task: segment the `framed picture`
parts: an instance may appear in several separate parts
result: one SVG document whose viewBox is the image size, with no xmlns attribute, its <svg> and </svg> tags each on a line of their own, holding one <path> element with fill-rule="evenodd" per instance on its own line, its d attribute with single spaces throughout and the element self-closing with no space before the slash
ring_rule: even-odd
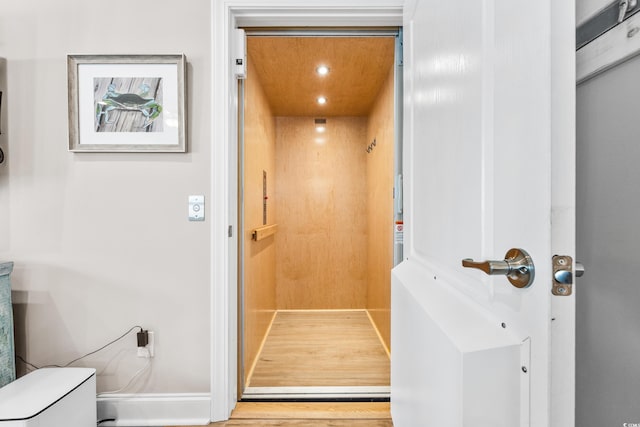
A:
<svg viewBox="0 0 640 427">
<path fill-rule="evenodd" d="M 75 152 L 186 152 L 186 105 L 185 98 L 186 88 L 185 75 L 186 60 L 184 54 L 174 55 L 69 55 L 67 59 L 69 108 L 69 150 Z"/>
</svg>

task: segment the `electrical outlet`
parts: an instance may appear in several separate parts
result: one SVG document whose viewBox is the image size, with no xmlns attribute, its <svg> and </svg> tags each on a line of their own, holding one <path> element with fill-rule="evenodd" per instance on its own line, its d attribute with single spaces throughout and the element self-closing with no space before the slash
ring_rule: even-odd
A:
<svg viewBox="0 0 640 427">
<path fill-rule="evenodd" d="M 146 346 L 137 348 L 137 357 L 148 358 L 154 357 L 155 351 L 155 337 L 153 331 L 148 331 L 148 343 Z"/>
</svg>

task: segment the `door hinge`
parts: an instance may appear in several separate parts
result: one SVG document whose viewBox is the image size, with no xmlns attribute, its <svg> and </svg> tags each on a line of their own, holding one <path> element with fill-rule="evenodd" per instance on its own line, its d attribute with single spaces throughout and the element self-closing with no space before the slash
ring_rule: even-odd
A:
<svg viewBox="0 0 640 427">
<path fill-rule="evenodd" d="M 230 225 L 228 227 L 228 237 L 233 237 L 233 227 L 234 226 Z"/>
</svg>

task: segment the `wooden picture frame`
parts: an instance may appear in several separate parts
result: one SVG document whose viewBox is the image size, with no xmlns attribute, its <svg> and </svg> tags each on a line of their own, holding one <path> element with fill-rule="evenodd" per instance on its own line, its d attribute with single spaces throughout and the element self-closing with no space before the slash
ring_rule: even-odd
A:
<svg viewBox="0 0 640 427">
<path fill-rule="evenodd" d="M 69 115 L 69 150 L 73 152 L 186 152 L 186 57 L 182 54 L 172 55 L 67 55 Z"/>
</svg>

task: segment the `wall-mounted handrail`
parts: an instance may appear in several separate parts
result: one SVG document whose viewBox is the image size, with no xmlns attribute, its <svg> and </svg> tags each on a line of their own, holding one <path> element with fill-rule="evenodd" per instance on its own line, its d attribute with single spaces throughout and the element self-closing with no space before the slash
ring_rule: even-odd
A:
<svg viewBox="0 0 640 427">
<path fill-rule="evenodd" d="M 275 234 L 277 232 L 278 224 L 273 224 L 254 229 L 252 233 L 252 239 L 255 241 L 259 241 L 270 236 Z"/>
</svg>

